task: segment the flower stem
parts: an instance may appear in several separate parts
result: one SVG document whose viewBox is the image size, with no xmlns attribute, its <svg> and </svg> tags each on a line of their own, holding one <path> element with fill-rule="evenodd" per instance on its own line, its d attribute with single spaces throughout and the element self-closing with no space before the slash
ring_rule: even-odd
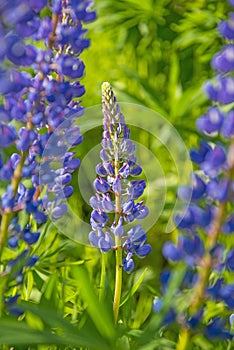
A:
<svg viewBox="0 0 234 350">
<path fill-rule="evenodd" d="M 105 289 L 106 271 L 106 256 L 103 252 L 101 255 L 101 273 L 100 284 L 99 299 L 101 303 L 104 299 Z"/>
<path fill-rule="evenodd" d="M 122 286 L 122 252 L 121 241 L 121 237 L 117 236 L 115 236 L 116 258 L 116 265 L 115 286 L 114 299 L 113 306 L 114 320 L 115 324 L 117 324 L 119 311 L 120 302 Z M 117 226 L 120 217 L 121 207 L 121 199 L 120 195 L 116 193 L 115 196 L 115 223 Z M 117 177 L 119 169 L 119 164 L 118 159 L 115 159 L 115 174 Z"/>
<path fill-rule="evenodd" d="M 121 293 L 122 285 L 122 256 L 121 239 L 120 237 L 116 237 L 115 239 L 116 251 L 116 269 L 115 286 L 115 290 L 113 308 L 115 325 L 117 323 L 118 319 L 119 310 Z"/>
<path fill-rule="evenodd" d="M 5 210 L 2 215 L 1 225 L 0 232 L 0 262 L 1 260 L 2 254 L 4 247 L 6 243 L 8 227 L 11 220 L 13 216 L 13 212 L 9 210 Z M 23 152 L 22 155 L 20 162 L 16 168 L 13 175 L 11 183 L 12 188 L 14 195 L 15 195 L 18 189 L 18 187 L 22 177 L 22 170 L 27 156 L 27 152 Z"/>
<path fill-rule="evenodd" d="M 182 329 L 180 333 L 178 342 L 176 348 L 176 350 L 186 350 L 188 346 L 190 337 L 190 333 L 188 329 Z"/>
</svg>

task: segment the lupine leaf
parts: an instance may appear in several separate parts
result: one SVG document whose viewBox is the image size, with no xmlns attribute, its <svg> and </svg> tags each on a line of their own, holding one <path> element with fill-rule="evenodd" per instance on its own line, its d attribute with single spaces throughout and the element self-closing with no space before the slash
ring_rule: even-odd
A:
<svg viewBox="0 0 234 350">
<path fill-rule="evenodd" d="M 109 308 L 105 305 L 100 303 L 97 296 L 94 291 L 94 288 L 89 279 L 87 272 L 83 266 L 76 266 L 71 269 L 72 276 L 79 282 L 80 292 L 82 298 L 87 304 L 87 311 L 96 327 L 99 332 L 104 338 L 113 340 L 116 336 L 116 333 L 114 327 L 113 319 Z"/>
<path fill-rule="evenodd" d="M 147 268 L 145 268 L 143 272 L 134 284 L 127 295 L 124 298 L 120 305 L 121 306 L 123 306 L 129 299 L 129 298 L 133 296 L 139 288 L 143 281 L 146 273 L 147 272 Z"/>
</svg>

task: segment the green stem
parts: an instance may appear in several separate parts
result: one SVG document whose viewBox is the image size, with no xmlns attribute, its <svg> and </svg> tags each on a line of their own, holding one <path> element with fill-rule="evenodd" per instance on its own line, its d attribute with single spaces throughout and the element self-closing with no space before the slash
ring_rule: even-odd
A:
<svg viewBox="0 0 234 350">
<path fill-rule="evenodd" d="M 182 329 L 182 331 L 180 333 L 178 342 L 176 348 L 176 350 L 186 350 L 189 344 L 190 337 L 190 333 L 188 329 Z"/>
<path fill-rule="evenodd" d="M 114 301 L 113 305 L 114 317 L 115 324 L 117 324 L 119 311 L 120 302 L 122 285 L 122 256 L 121 239 L 120 237 L 116 237 L 115 239 L 116 251 L 116 268 L 115 287 Z"/>
<path fill-rule="evenodd" d="M 99 299 L 101 303 L 104 299 L 105 289 L 106 271 L 106 257 L 105 253 L 102 253 L 101 256 L 101 271 L 100 284 Z"/>
<path fill-rule="evenodd" d="M 122 286 L 122 254 L 121 237 L 115 235 L 116 262 L 116 266 L 115 285 L 114 299 L 113 306 L 114 320 L 115 324 L 117 324 L 119 311 L 121 294 Z M 117 225 L 120 218 L 121 206 L 121 198 L 119 194 L 115 194 L 115 224 Z M 119 167 L 119 163 L 117 159 L 115 159 L 115 173 L 116 177 L 118 175 Z"/>
<path fill-rule="evenodd" d="M 2 254 L 3 250 L 6 243 L 7 237 L 8 227 L 11 220 L 14 214 L 12 211 L 6 210 L 5 210 L 2 215 L 1 225 L 0 236 L 0 260 L 1 262 Z M 12 178 L 11 185 L 14 195 L 15 195 L 18 189 L 18 187 L 22 177 L 22 169 L 24 165 L 27 156 L 27 152 L 23 152 L 20 162 L 15 170 Z"/>
</svg>

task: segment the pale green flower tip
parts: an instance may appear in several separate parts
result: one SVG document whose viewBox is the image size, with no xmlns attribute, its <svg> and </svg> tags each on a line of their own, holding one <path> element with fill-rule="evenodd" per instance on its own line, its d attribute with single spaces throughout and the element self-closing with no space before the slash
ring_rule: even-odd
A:
<svg viewBox="0 0 234 350">
<path fill-rule="evenodd" d="M 103 94 L 111 90 L 112 90 L 111 86 L 109 82 L 103 82 L 102 87 L 102 92 Z"/>
</svg>

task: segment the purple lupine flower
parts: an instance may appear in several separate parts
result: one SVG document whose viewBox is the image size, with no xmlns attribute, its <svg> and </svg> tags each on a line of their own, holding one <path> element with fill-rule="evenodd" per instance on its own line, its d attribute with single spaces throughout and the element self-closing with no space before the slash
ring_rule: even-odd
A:
<svg viewBox="0 0 234 350">
<path fill-rule="evenodd" d="M 18 285 L 23 282 L 24 268 L 29 268 L 36 263 L 37 258 L 28 247 L 37 244 L 40 234 L 40 225 L 46 222 L 50 213 L 52 220 L 59 220 L 67 211 L 66 199 L 72 195 L 73 189 L 71 182 L 72 174 L 80 164 L 80 160 L 75 157 L 75 152 L 70 152 L 69 148 L 82 142 L 79 127 L 75 125 L 76 119 L 82 115 L 84 110 L 77 98 L 81 97 L 86 91 L 77 79 L 82 77 L 84 70 L 84 64 L 79 57 L 80 53 L 89 46 L 89 41 L 85 37 L 86 31 L 83 27 L 84 22 L 92 21 L 95 17 L 95 12 L 91 11 L 92 4 L 85 0 L 79 7 L 77 1 L 45 0 L 22 0 L 12 1 L 2 0 L 0 6 L 1 10 L 0 23 L 0 61 L 6 61 L 0 70 L 0 91 L 2 98 L 0 109 L 0 148 L 6 148 L 11 145 L 16 152 L 7 159 L 7 151 L 0 160 L 0 179 L 10 183 L 1 197 L 0 204 L 1 219 L 0 240 L 1 249 L 7 246 L 15 252 L 27 247 L 20 255 L 6 265 L 6 272 L 13 273 L 12 265 L 17 266 L 17 272 L 13 277 Z M 32 223 L 32 228 L 38 224 L 38 230 L 33 230 L 27 225 L 20 227 L 14 222 L 20 211 L 24 211 L 24 221 Z M 10 222 L 12 216 L 16 217 Z M 7 227 L 5 223 L 11 222 Z"/>
<path fill-rule="evenodd" d="M 189 336 L 193 337 L 193 332 L 202 332 L 209 340 L 232 340 L 234 335 L 228 328 L 230 314 L 234 308 L 234 285 L 228 275 L 234 269 L 234 255 L 230 245 L 225 245 L 222 234 L 233 234 L 234 230 L 233 204 L 234 192 L 233 180 L 234 162 L 233 152 L 234 118 L 233 108 L 234 96 L 234 81 L 233 77 L 234 65 L 234 45 L 229 43 L 222 48 L 220 53 L 216 54 L 212 61 L 212 66 L 217 71 L 213 80 L 205 84 L 205 90 L 212 102 L 216 102 L 215 106 L 208 108 L 207 112 L 197 120 L 197 128 L 203 138 L 198 149 L 192 149 L 190 153 L 191 160 L 197 164 L 198 170 L 191 176 L 191 186 L 184 186 L 179 189 L 178 196 L 188 203 L 183 212 L 174 216 L 178 231 L 178 237 L 175 243 L 169 241 L 164 244 L 163 251 L 164 257 L 174 263 L 183 261 L 187 269 L 182 281 L 178 286 L 175 295 L 180 300 L 187 295 L 188 289 L 191 289 L 191 298 L 188 305 L 181 311 L 176 310 L 176 316 L 175 320 L 183 330 L 189 330 Z M 234 14 L 230 13 L 228 22 L 222 21 L 219 26 L 219 30 L 224 39 L 234 40 Z M 222 314 L 209 319 L 205 316 L 210 299 L 223 305 Z M 165 271 L 161 277 L 162 293 L 167 292 L 173 272 Z M 160 312 L 161 304 L 153 306 L 154 312 Z M 234 1 L 230 0 L 230 4 L 234 5 Z M 223 137 L 226 143 L 221 143 Z"/>
<path fill-rule="evenodd" d="M 89 233 L 89 239 L 92 246 L 99 247 L 102 252 L 106 252 L 114 248 L 116 236 L 121 241 L 121 245 L 120 249 L 123 249 L 125 255 L 122 262 L 123 268 L 126 272 L 130 273 L 134 268 L 135 264 L 133 259 L 134 255 L 142 258 L 149 254 L 151 250 L 151 246 L 146 243 L 146 234 L 141 225 L 136 225 L 126 233 L 124 227 L 124 222 L 130 222 L 144 219 L 148 213 L 148 208 L 144 205 L 143 201 L 135 202 L 143 193 L 146 186 L 144 180 L 131 180 L 131 176 L 137 176 L 142 172 L 142 168 L 136 164 L 135 153 L 135 146 L 130 139 L 130 132 L 120 111 L 120 109 L 109 83 L 103 83 L 102 89 L 103 115 L 103 138 L 101 143 L 102 147 L 100 154 L 101 162 L 96 167 L 96 171 L 98 175 L 93 184 L 97 195 L 91 197 L 90 204 L 93 209 L 90 222 L 93 230 Z M 115 218 L 112 217 L 115 212 Z"/>
</svg>

